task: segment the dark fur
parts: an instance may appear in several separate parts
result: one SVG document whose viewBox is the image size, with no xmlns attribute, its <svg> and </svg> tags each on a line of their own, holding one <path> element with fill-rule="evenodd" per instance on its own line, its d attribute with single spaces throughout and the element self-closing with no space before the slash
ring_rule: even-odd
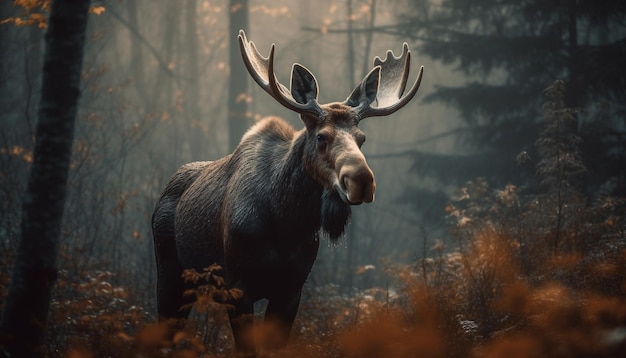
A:
<svg viewBox="0 0 626 358">
<path fill-rule="evenodd" d="M 227 286 L 242 289 L 245 297 L 232 303 L 236 308 L 229 314 L 238 349 L 251 350 L 245 327 L 250 323 L 253 302 L 264 297 L 270 301 L 265 316 L 285 323 L 281 345 L 285 343 L 299 304 L 301 289 L 315 260 L 318 249 L 318 234 L 321 230 L 334 240 L 341 236 L 350 216 L 350 206 L 344 203 L 335 191 L 330 191 L 314 180 L 306 168 L 310 157 L 315 153 L 315 136 L 304 130 L 297 132 L 280 118 L 269 118 L 255 125 L 245 136 L 232 154 L 215 162 L 196 162 L 181 167 L 168 183 L 156 206 L 153 218 L 153 228 L 158 274 L 158 310 L 161 317 L 186 317 L 189 312 L 179 310 L 186 302 L 183 298 L 184 283 L 181 278 L 182 270 L 188 268 L 199 270 L 214 263 L 223 266 Z"/>
</svg>

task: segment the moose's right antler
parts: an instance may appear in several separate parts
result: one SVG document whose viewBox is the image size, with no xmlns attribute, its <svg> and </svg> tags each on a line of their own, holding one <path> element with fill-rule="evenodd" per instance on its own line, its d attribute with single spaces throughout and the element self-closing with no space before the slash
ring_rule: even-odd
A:
<svg viewBox="0 0 626 358">
<path fill-rule="evenodd" d="M 319 117 L 323 111 L 317 102 L 318 89 L 317 82 L 312 73 L 303 66 L 298 64 L 293 64 L 291 83 L 291 92 L 277 80 L 274 71 L 274 54 L 275 44 L 271 45 L 270 52 L 268 57 L 263 57 L 259 52 L 255 45 L 252 41 L 248 41 L 244 31 L 240 30 L 238 37 L 241 51 L 244 62 L 249 72 L 256 82 L 269 94 L 282 105 L 287 108 L 301 114 L 307 113 Z"/>
<path fill-rule="evenodd" d="M 390 115 L 408 103 L 415 95 L 420 85 L 423 73 L 423 66 L 420 67 L 417 79 L 409 91 L 403 97 L 410 69 L 410 51 L 406 42 L 403 45 L 402 54 L 398 57 L 394 56 L 391 50 L 387 51 L 386 58 L 382 60 L 377 56 L 374 60 L 374 68 L 356 88 L 344 103 L 356 107 L 359 112 L 361 119 L 366 117 Z M 377 106 L 373 108 L 369 102 L 363 102 L 362 95 L 364 84 L 369 80 L 371 75 L 375 75 L 378 67 L 380 72 L 378 89 L 375 101 Z"/>
</svg>

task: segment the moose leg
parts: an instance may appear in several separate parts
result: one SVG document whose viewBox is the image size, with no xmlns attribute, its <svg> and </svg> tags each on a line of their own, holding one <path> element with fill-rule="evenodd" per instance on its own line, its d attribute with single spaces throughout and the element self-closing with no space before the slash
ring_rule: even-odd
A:
<svg viewBox="0 0 626 358">
<path fill-rule="evenodd" d="M 228 310 L 230 323 L 233 333 L 235 343 L 235 347 L 237 351 L 243 354 L 253 356 L 255 355 L 255 347 L 253 333 L 253 322 L 254 318 L 253 309 L 253 304 L 249 298 L 245 291 L 243 291 L 244 293 L 242 297 L 232 302 L 234 308 Z"/>
<path fill-rule="evenodd" d="M 301 288 L 293 293 L 270 298 L 268 304 L 265 315 L 266 336 L 263 343 L 269 348 L 275 349 L 279 348 L 283 348 L 288 344 L 291 329 L 296 316 L 300 301 L 301 295 Z"/>
<path fill-rule="evenodd" d="M 183 270 L 176 258 L 173 259 L 160 257 L 160 266 L 157 270 L 157 307 L 159 320 L 166 320 L 172 318 L 182 319 L 187 317 L 189 313 L 189 309 L 182 309 L 183 306 L 192 302 L 192 299 L 184 297 L 183 294 L 187 288 L 182 277 Z"/>
<path fill-rule="evenodd" d="M 185 318 L 189 315 L 189 310 L 181 310 L 182 306 L 191 302 L 191 298 L 186 298 L 182 295 L 187 287 L 182 277 L 183 268 L 178 258 L 174 229 L 175 209 L 177 202 L 177 198 L 165 196 L 157 205 L 152 220 L 153 236 L 157 270 L 157 308 L 160 321 L 175 318 L 180 319 Z"/>
</svg>

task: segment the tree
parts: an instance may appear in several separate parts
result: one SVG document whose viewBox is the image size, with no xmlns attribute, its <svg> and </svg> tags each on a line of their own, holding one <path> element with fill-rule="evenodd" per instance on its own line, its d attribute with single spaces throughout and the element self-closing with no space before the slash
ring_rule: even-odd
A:
<svg viewBox="0 0 626 358">
<path fill-rule="evenodd" d="M 518 1 L 496 0 L 444 0 L 440 2 L 420 1 L 408 2 L 410 10 L 400 17 L 401 22 L 393 31 L 421 42 L 419 52 L 440 61 L 466 76 L 466 83 L 458 86 L 440 86 L 425 100 L 442 102 L 456 108 L 467 127 L 462 137 L 471 154 L 445 161 L 446 165 L 440 165 L 431 153 L 415 153 L 416 172 L 430 171 L 435 177 L 446 178 L 446 171 L 471 163 L 489 163 L 481 175 L 498 185 L 512 181 L 525 185 L 534 171 L 516 168 L 515 159 L 519 153 L 529 154 L 529 158 L 538 158 L 533 143 L 540 131 L 542 91 L 556 80 L 563 80 L 566 87 L 565 107 L 577 109 L 575 128 L 584 143 L 581 149 L 589 171 L 586 177 L 587 194 L 593 192 L 610 181 L 617 182 L 612 189 L 613 194 L 626 195 L 626 176 L 622 164 L 626 159 L 624 124 L 626 112 L 621 104 L 626 100 L 626 67 L 622 64 L 626 55 L 626 3 L 607 0 L 526 0 Z M 471 170 L 458 175 L 459 182 L 470 180 L 475 171 Z M 425 169 L 424 162 L 434 163 L 432 167 Z"/>
<path fill-rule="evenodd" d="M 66 193 L 66 186 L 71 154 L 78 97 L 89 2 L 80 0 L 56 0 L 52 3 L 47 32 L 45 36 L 46 45 L 41 94 L 33 162 L 22 210 L 21 236 L 17 251 L 9 290 L 0 325 L 0 342 L 6 355 L 26 357 L 39 355 L 44 337 L 52 288 L 57 276 L 56 260 Z"/>
<path fill-rule="evenodd" d="M 230 69 L 227 117 L 228 121 L 229 139 L 229 150 L 234 150 L 249 125 L 247 113 L 247 80 L 248 74 L 243 65 L 242 61 L 237 37 L 240 29 L 247 30 L 248 24 L 248 0 L 229 0 L 229 57 Z"/>
</svg>

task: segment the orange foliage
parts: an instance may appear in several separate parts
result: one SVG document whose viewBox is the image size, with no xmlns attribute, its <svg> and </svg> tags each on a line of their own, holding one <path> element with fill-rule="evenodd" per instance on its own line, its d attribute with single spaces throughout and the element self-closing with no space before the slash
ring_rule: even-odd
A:
<svg viewBox="0 0 626 358">
<path fill-rule="evenodd" d="M 341 338 L 341 344 L 342 350 L 347 357 L 445 357 L 445 347 L 442 335 L 438 331 L 434 322 L 426 322 L 422 324 L 414 325 L 403 323 L 403 318 L 393 314 L 381 314 L 373 320 L 356 329 L 344 333 Z"/>
<path fill-rule="evenodd" d="M 19 16 L 11 17 L 4 19 L 0 19 L 0 24 L 12 24 L 16 26 L 24 26 L 33 25 L 42 29 L 47 27 L 47 14 L 50 12 L 51 0 L 13 0 L 13 6 L 22 8 L 22 12 Z M 89 13 L 97 15 L 101 15 L 105 10 L 105 6 L 91 6 L 89 9 Z"/>
</svg>

